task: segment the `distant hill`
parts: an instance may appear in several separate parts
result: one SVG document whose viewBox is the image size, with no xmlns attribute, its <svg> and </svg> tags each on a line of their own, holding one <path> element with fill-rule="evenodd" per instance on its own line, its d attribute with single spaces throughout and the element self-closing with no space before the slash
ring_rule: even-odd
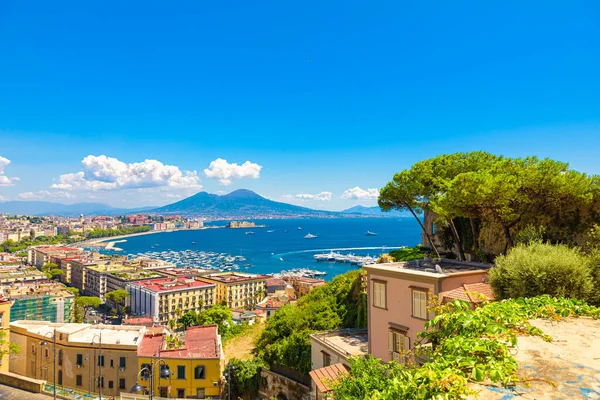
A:
<svg viewBox="0 0 600 400">
<path fill-rule="evenodd" d="M 264 216 L 275 217 L 298 216 L 328 216 L 339 215 L 339 213 L 315 210 L 285 203 L 273 201 L 265 198 L 252 191 L 244 189 L 240 189 L 225 195 L 218 195 L 205 192 L 200 192 L 192 196 L 172 204 L 154 209 L 151 212 L 169 214 L 200 215 L 208 217 L 247 218 Z"/>
<path fill-rule="evenodd" d="M 404 211 L 392 210 L 388 212 L 384 211 L 378 206 L 369 207 L 358 205 L 342 211 L 342 213 L 347 214 L 356 214 L 373 216 L 388 217 L 404 217 L 411 216 L 409 212 Z"/>
<path fill-rule="evenodd" d="M 113 215 L 128 214 L 148 210 L 156 207 L 148 207 L 132 209 L 127 209 L 115 208 L 105 204 L 99 203 L 83 203 L 65 204 L 41 201 L 10 201 L 6 202 L 0 202 L 0 213 L 4 213 L 24 215 L 43 216 L 49 215 L 64 216 L 76 216 L 81 214 L 88 215 Z"/>
</svg>

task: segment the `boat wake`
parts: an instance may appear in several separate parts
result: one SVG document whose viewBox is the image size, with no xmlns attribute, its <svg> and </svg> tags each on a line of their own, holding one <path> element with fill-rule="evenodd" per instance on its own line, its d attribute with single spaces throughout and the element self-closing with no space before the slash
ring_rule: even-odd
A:
<svg viewBox="0 0 600 400">
<path fill-rule="evenodd" d="M 308 253 L 315 253 L 337 251 L 345 251 L 368 250 L 379 250 L 383 248 L 393 250 L 402 248 L 406 246 L 370 246 L 368 247 L 362 247 L 340 248 L 324 248 L 318 249 L 300 250 L 282 253 L 272 255 L 272 257 L 280 258 L 287 255 L 299 254 Z"/>
</svg>

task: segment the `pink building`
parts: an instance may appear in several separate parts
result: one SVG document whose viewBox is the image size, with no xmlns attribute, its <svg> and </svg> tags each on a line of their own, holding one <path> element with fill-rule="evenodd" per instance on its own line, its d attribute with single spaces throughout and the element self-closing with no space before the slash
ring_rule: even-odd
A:
<svg viewBox="0 0 600 400">
<path fill-rule="evenodd" d="M 468 287 L 469 284 L 479 284 L 485 282 L 489 265 L 484 264 L 446 260 L 429 261 L 415 260 L 416 261 L 370 265 L 363 268 L 367 271 L 369 314 L 368 312 L 369 353 L 385 362 L 395 359 L 402 360 L 403 351 L 413 349 L 417 339 L 417 333 L 424 330 L 424 323 L 433 316 L 426 310 L 431 295 L 439 296 L 457 289 Z M 474 285 L 471 287 L 481 289 L 481 285 Z"/>
</svg>

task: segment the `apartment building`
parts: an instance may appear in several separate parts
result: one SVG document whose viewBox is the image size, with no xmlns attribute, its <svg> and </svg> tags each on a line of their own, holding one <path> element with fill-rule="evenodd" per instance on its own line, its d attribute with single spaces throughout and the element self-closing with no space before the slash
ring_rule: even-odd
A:
<svg viewBox="0 0 600 400">
<path fill-rule="evenodd" d="M 307 294 L 313 289 L 325 285 L 325 281 L 323 280 L 305 277 L 293 276 L 289 276 L 291 277 L 286 277 L 287 281 L 291 284 L 294 289 L 297 298 L 303 297 Z"/>
<path fill-rule="evenodd" d="M 220 303 L 225 302 L 229 308 L 252 308 L 266 296 L 266 282 L 269 276 L 234 272 L 221 272 L 202 276 L 196 279 L 204 282 L 211 283 L 216 285 L 215 298 L 215 303 Z"/>
<path fill-rule="evenodd" d="M 147 281 L 153 279 L 164 278 L 164 276 L 152 270 L 136 269 L 138 270 L 121 271 L 123 272 L 115 271 L 110 272 L 106 276 L 106 293 L 117 290 L 127 290 L 127 283 L 134 283 L 140 281 Z M 119 309 L 130 305 L 128 297 L 120 304 L 113 304 L 108 302 L 111 307 Z"/>
<path fill-rule="evenodd" d="M 225 364 L 221 341 L 216 325 L 189 327 L 184 335 L 167 337 L 167 333 L 154 334 L 150 333 L 146 334 L 138 350 L 138 367 L 141 372 L 145 368 L 150 371 L 154 366 L 156 372 L 160 368 L 168 368 L 170 375 L 164 379 L 158 372 L 154 374 L 154 387 L 157 395 L 166 398 L 192 398 L 199 399 L 220 397 L 223 380 L 222 374 Z M 149 374 L 144 370 L 141 375 L 139 383 L 146 388 L 150 387 Z"/>
<path fill-rule="evenodd" d="M 65 286 L 59 282 L 51 281 L 38 281 L 36 282 L 15 283 L 3 287 L 3 294 L 14 303 L 11 308 L 11 320 L 15 321 L 20 320 L 34 320 L 54 322 L 69 322 L 73 305 L 76 297 L 71 292 L 67 291 Z"/>
<path fill-rule="evenodd" d="M 52 323 L 41 321 L 15 321 L 10 324 L 10 334 L 11 342 L 17 344 L 21 350 L 19 354 L 12 357 L 10 364 L 10 372 L 36 379 L 46 380 L 51 385 L 54 380 L 54 364 L 53 339 L 56 334 L 56 384 L 63 387 L 96 393 L 102 391 L 103 396 L 118 396 L 119 392 L 128 390 L 135 384 L 138 372 L 137 351 L 147 328 L 138 326 L 115 326 L 63 323 Z"/>
<path fill-rule="evenodd" d="M 133 271 L 132 267 L 121 264 L 110 262 L 112 261 L 99 262 L 94 265 L 87 265 L 84 277 L 84 292 L 89 295 L 98 297 L 103 301 L 105 301 L 105 295 L 110 290 L 107 290 L 108 286 L 107 282 L 111 274 L 127 273 Z"/>
<path fill-rule="evenodd" d="M 38 247 L 33 247 L 28 249 L 28 260 L 29 264 L 35 265 L 37 268 L 41 269 L 44 264 L 51 262 L 51 256 L 70 257 L 75 257 L 81 255 L 81 250 L 77 248 L 68 247 L 52 246 L 40 246 Z"/>
<path fill-rule="evenodd" d="M 386 362 L 396 359 L 403 362 L 405 351 L 414 349 L 418 331 L 423 331 L 425 322 L 432 318 L 432 314 L 427 310 L 431 296 L 456 295 L 455 289 L 464 288 L 464 285 L 479 284 L 486 282 L 489 265 L 485 264 L 447 260 L 436 260 L 430 261 L 416 260 L 407 262 L 376 264 L 362 267 L 367 271 L 368 289 L 368 305 L 369 353 Z M 475 289 L 488 286 L 485 284 L 473 286 Z"/>
<path fill-rule="evenodd" d="M 151 317 L 154 321 L 167 324 L 170 319 L 176 319 L 178 313 L 184 314 L 193 310 L 199 312 L 215 304 L 216 284 L 196 280 L 192 278 L 181 277 L 153 279 L 127 283 L 126 288 L 130 295 L 129 304 L 133 315 Z"/>
<path fill-rule="evenodd" d="M 5 265 L 0 267 L 0 286 L 5 286 L 10 285 L 14 283 L 27 282 L 43 281 L 47 280 L 47 276 L 40 271 L 36 268 L 32 266 L 16 265 Z"/>
</svg>

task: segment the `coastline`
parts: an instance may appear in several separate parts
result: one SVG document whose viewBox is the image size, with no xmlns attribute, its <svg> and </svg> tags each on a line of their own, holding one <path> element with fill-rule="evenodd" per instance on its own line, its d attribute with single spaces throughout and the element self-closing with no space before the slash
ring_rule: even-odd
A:
<svg viewBox="0 0 600 400">
<path fill-rule="evenodd" d="M 135 233 L 123 235 L 92 239 L 80 242 L 70 244 L 69 246 L 78 247 L 102 247 L 112 248 L 117 240 L 125 239 L 131 237 L 154 234 L 161 233 L 167 233 L 181 231 L 194 231 L 208 229 L 215 229 L 211 227 L 203 227 L 201 228 L 193 229 L 183 228 L 168 230 L 152 231 Z M 112 243 L 110 247 L 109 246 Z"/>
</svg>

